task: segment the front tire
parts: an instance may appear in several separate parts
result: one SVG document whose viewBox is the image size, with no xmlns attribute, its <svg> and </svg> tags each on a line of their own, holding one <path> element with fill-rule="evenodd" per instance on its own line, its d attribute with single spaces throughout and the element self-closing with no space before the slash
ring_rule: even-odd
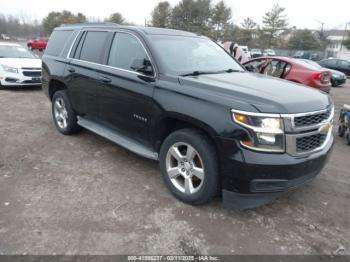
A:
<svg viewBox="0 0 350 262">
<path fill-rule="evenodd" d="M 79 131 L 81 129 L 80 128 L 77 123 L 77 117 L 72 107 L 69 99 L 66 90 L 60 90 L 62 91 L 57 91 L 54 95 L 52 101 L 52 113 L 54 122 L 56 127 L 59 132 L 65 135 L 70 135 L 75 133 Z"/>
<path fill-rule="evenodd" d="M 350 147 L 350 133 L 348 132 L 346 136 L 347 145 L 349 145 Z"/>
<path fill-rule="evenodd" d="M 213 144 L 205 134 L 195 129 L 182 129 L 171 134 L 166 138 L 161 147 L 160 154 L 160 167 L 162 176 L 166 185 L 175 197 L 184 202 L 189 204 L 196 205 L 207 203 L 217 194 L 219 185 L 219 176 L 217 159 L 216 154 L 216 150 Z"/>
</svg>

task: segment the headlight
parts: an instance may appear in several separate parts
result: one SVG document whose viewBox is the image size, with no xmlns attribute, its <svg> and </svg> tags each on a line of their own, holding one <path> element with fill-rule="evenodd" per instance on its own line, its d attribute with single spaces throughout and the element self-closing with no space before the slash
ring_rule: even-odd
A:
<svg viewBox="0 0 350 262">
<path fill-rule="evenodd" d="M 10 67 L 6 65 L 1 65 L 1 67 L 2 67 L 4 71 L 12 73 L 18 73 L 18 69 L 13 67 Z"/>
<path fill-rule="evenodd" d="M 240 111 L 232 110 L 233 120 L 238 124 L 246 128 L 248 134 L 248 138 L 240 141 L 241 145 L 245 147 L 253 150 L 271 152 L 285 152 L 285 140 L 283 122 L 282 118 L 277 114 L 265 114 L 245 112 Z"/>
</svg>

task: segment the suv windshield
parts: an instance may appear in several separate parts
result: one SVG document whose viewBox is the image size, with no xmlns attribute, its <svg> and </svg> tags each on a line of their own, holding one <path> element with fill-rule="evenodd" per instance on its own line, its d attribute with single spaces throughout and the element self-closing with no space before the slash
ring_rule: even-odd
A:
<svg viewBox="0 0 350 262">
<path fill-rule="evenodd" d="M 28 58 L 32 59 L 36 58 L 34 55 L 24 48 L 19 46 L 1 45 L 0 46 L 0 58 Z"/>
<path fill-rule="evenodd" d="M 161 61 L 169 74 L 182 75 L 190 74 L 193 72 L 222 72 L 231 69 L 230 72 L 237 71 L 244 71 L 244 69 L 227 53 L 218 45 L 212 41 L 206 38 L 173 36 L 152 36 L 152 41 Z"/>
</svg>

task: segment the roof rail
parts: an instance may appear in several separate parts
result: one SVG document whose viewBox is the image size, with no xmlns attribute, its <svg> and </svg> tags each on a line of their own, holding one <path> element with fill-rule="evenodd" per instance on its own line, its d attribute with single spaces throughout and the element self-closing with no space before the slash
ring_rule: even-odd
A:
<svg viewBox="0 0 350 262">
<path fill-rule="evenodd" d="M 121 25 L 116 23 L 110 22 L 86 22 L 84 23 L 65 24 L 63 24 L 59 27 L 77 26 L 119 26 Z"/>
</svg>

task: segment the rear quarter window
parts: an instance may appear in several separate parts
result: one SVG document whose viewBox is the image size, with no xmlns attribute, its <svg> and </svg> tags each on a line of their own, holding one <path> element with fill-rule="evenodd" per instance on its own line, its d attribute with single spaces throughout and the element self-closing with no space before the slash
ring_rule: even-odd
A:
<svg viewBox="0 0 350 262">
<path fill-rule="evenodd" d="M 73 33 L 73 30 L 58 30 L 56 31 L 55 31 L 51 34 L 47 47 L 45 51 L 45 54 L 55 56 L 59 56 L 61 53 L 67 42 L 70 40 Z"/>
</svg>

